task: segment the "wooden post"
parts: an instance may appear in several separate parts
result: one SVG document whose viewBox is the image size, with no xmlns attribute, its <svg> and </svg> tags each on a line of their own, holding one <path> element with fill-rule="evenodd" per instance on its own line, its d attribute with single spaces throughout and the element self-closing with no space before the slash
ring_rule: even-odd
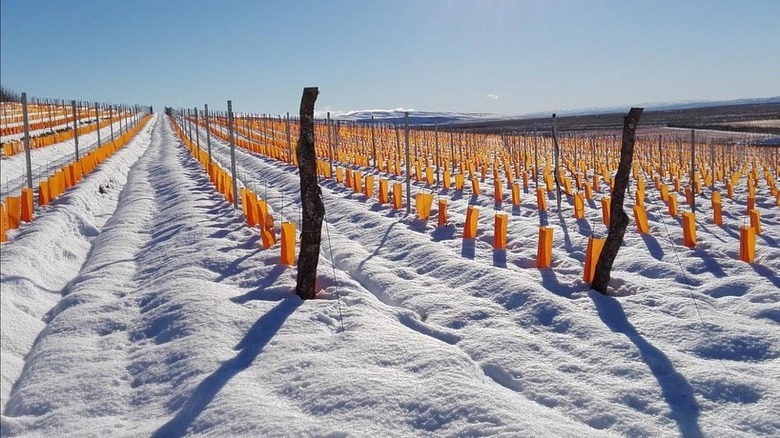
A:
<svg viewBox="0 0 780 438">
<path fill-rule="evenodd" d="M 290 121 L 289 112 L 287 112 L 286 115 L 285 123 L 286 137 L 288 152 L 288 163 L 292 164 L 292 151 L 291 140 Z"/>
<path fill-rule="evenodd" d="M 659 158 L 659 174 L 662 180 L 663 178 L 663 162 L 662 135 L 659 134 L 658 140 Z"/>
<path fill-rule="evenodd" d="M 557 120 L 556 115 L 554 112 L 552 116 L 553 120 L 553 125 L 552 130 L 554 154 L 554 169 L 553 169 L 556 186 L 556 195 L 557 211 L 560 212 L 561 210 L 561 205 L 562 191 L 560 186 L 559 175 L 559 154 L 560 156 L 559 148 L 557 140 Z"/>
<path fill-rule="evenodd" d="M 96 128 L 97 134 L 97 147 L 99 148 L 101 144 L 100 125 L 100 123 L 99 106 L 97 102 L 95 102 L 94 106 L 97 126 L 96 124 L 97 130 Z"/>
<path fill-rule="evenodd" d="M 314 107 L 318 94 L 318 87 L 306 87 L 303 91 L 300 107 L 300 130 L 296 153 L 299 171 L 302 203 L 301 247 L 298 262 L 298 269 L 296 285 L 296 294 L 303 299 L 313 299 L 316 293 L 315 288 L 316 274 L 320 249 L 321 228 L 325 213 L 325 208 L 322 200 L 320 187 L 317 183 L 314 122 Z"/>
<path fill-rule="evenodd" d="M 334 162 L 335 160 L 331 135 L 330 111 L 326 113 L 326 125 L 327 129 L 326 129 L 328 136 L 328 143 L 329 161 L 330 171 L 331 175 L 334 175 Z"/>
<path fill-rule="evenodd" d="M 408 112 L 405 112 L 404 118 L 405 128 L 405 135 L 406 169 L 406 190 L 407 212 L 407 216 L 411 211 L 411 193 L 410 189 L 411 185 L 410 170 L 410 152 L 409 135 L 409 131 Z"/>
<path fill-rule="evenodd" d="M 231 172 L 233 196 L 234 209 L 238 209 L 238 191 L 237 184 L 235 147 L 233 114 L 232 105 L 232 100 L 227 100 L 229 137 L 231 157 Z"/>
<path fill-rule="evenodd" d="M 32 173 L 30 145 L 29 122 L 26 92 L 22 92 L 21 99 L 23 115 L 24 143 L 26 165 L 27 181 L 27 187 L 32 189 Z"/>
<path fill-rule="evenodd" d="M 691 161 L 690 178 L 691 200 L 691 208 L 693 213 L 697 212 L 696 211 L 695 196 L 695 130 L 691 130 Z"/>
<path fill-rule="evenodd" d="M 534 175 L 535 187 L 538 188 L 538 169 L 539 165 L 538 160 L 538 147 L 536 133 L 534 130 Z"/>
<path fill-rule="evenodd" d="M 377 159 L 376 146 L 375 135 L 374 116 L 371 116 L 371 135 L 372 149 L 373 161 L 373 165 L 376 169 L 377 165 Z"/>
<path fill-rule="evenodd" d="M 609 233 L 597 263 L 592 288 L 606 295 L 612 266 L 624 236 L 629 219 L 623 208 L 625 192 L 628 185 L 631 167 L 632 167 L 636 128 L 642 113 L 643 108 L 631 108 L 628 114 L 624 119 L 623 133 L 620 160 L 611 201 Z"/>
<path fill-rule="evenodd" d="M 199 130 L 199 124 L 198 111 L 197 107 L 194 107 L 193 109 L 195 117 L 195 127 L 196 143 L 198 151 L 198 156 L 200 156 L 200 151 Z"/>
<path fill-rule="evenodd" d="M 210 165 L 212 162 L 212 157 L 210 137 L 209 115 L 208 106 L 207 104 L 204 104 L 204 117 L 206 130 L 207 140 L 207 149 L 208 153 L 209 163 Z"/>
<path fill-rule="evenodd" d="M 451 130 L 449 134 L 450 144 L 450 151 L 451 171 L 453 175 L 455 172 L 455 164 L 454 143 L 454 136 L 452 131 Z"/>
<path fill-rule="evenodd" d="M 435 139 L 434 137 L 436 152 L 436 157 L 435 161 L 436 169 L 436 185 L 440 187 L 440 170 L 441 164 L 440 160 L 438 130 L 438 124 L 435 127 Z"/>
<path fill-rule="evenodd" d="M 78 131 L 78 118 L 76 110 L 76 100 L 71 100 L 72 113 L 73 119 L 74 140 L 75 148 L 75 157 L 76 161 L 80 160 L 79 148 Z"/>
</svg>

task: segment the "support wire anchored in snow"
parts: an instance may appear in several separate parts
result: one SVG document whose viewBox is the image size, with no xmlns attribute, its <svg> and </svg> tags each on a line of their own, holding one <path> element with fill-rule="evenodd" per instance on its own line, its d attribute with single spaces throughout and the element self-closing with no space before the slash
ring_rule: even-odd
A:
<svg viewBox="0 0 780 438">
<path fill-rule="evenodd" d="M 651 199 L 657 211 L 661 212 L 660 217 L 660 221 L 663 226 L 665 232 L 676 259 L 679 268 L 682 275 L 685 280 L 685 284 L 700 320 L 703 328 L 705 325 L 704 321 L 691 287 L 690 281 L 683 267 L 676 247 L 672 239 L 665 220 L 658 203 L 658 199 L 653 191 L 649 191 Z M 642 172 L 647 176 L 643 168 Z"/>
<path fill-rule="evenodd" d="M 330 253 L 330 258 L 333 271 L 333 280 L 336 287 L 336 294 L 339 314 L 340 332 L 344 332 L 343 319 L 343 315 L 337 275 L 328 226 L 327 222 L 325 223 Z M 284 221 L 285 216 L 284 213 L 285 199 L 288 199 L 287 194 L 282 190 L 277 197 L 272 198 L 279 200 L 280 221 Z M 303 226 L 301 204 L 296 204 L 297 210 L 296 218 L 301 228 L 301 235 L 312 232 L 312 230 L 306 230 Z M 242 184 L 246 187 L 255 186 L 260 184 L 249 178 L 249 174 L 245 172 L 239 172 L 238 176 L 243 176 Z M 265 193 L 264 198 L 270 200 L 268 193 L 268 183 L 266 179 L 261 180 Z M 215 157 L 215 162 L 220 164 L 220 160 Z M 290 203 L 294 203 L 294 198 L 292 195 L 289 199 L 293 199 Z M 321 246 L 320 251 L 325 251 Z"/>
<path fill-rule="evenodd" d="M 329 231 L 329 226 L 327 221 L 323 221 L 325 222 L 326 233 L 328 241 L 328 246 L 330 253 L 330 257 L 333 273 L 333 278 L 337 300 L 339 316 L 340 327 L 342 332 L 344 331 L 343 320 L 343 316 L 341 306 L 341 301 L 338 282 L 334 255 L 333 256 L 332 244 Z"/>
</svg>

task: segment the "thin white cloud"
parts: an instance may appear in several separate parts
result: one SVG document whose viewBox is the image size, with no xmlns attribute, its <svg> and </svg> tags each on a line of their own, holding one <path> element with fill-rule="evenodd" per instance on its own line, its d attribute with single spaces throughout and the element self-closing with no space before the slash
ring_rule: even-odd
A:
<svg viewBox="0 0 780 438">
<path fill-rule="evenodd" d="M 499 96 L 498 95 L 494 93 L 491 93 L 486 95 L 486 98 L 493 100 L 498 100 L 499 98 Z"/>
</svg>

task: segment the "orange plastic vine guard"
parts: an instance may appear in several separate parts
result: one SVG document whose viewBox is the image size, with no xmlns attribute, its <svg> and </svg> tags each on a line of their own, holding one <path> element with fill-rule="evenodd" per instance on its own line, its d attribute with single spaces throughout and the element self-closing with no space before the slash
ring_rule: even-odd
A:
<svg viewBox="0 0 780 438">
<path fill-rule="evenodd" d="M 397 210 L 401 209 L 403 205 L 403 199 L 402 201 L 403 193 L 402 185 L 400 182 L 396 182 L 393 187 L 393 208 Z"/>
<path fill-rule="evenodd" d="M 711 198 L 713 213 L 713 222 L 717 225 L 722 225 L 722 211 L 721 194 L 717 191 L 712 192 L 712 200 Z"/>
<path fill-rule="evenodd" d="M 49 185 L 48 181 L 42 181 L 39 183 L 38 196 L 38 206 L 44 206 L 50 204 L 50 198 Z"/>
<path fill-rule="evenodd" d="M 464 225 L 464 229 L 463 238 L 475 238 L 477 233 L 477 224 L 479 213 L 478 207 L 473 206 L 468 206 L 465 224 Z"/>
<path fill-rule="evenodd" d="M 595 238 L 591 235 L 588 240 L 585 257 L 585 262 L 583 274 L 583 281 L 587 283 L 591 283 L 593 279 L 597 262 L 606 240 L 605 238 Z"/>
<path fill-rule="evenodd" d="M 584 200 L 582 194 L 576 193 L 574 197 L 574 217 L 577 219 L 584 219 Z"/>
<path fill-rule="evenodd" d="M 551 268 L 552 252 L 553 228 L 548 226 L 541 226 L 539 229 L 539 234 L 537 258 L 537 268 Z"/>
<path fill-rule="evenodd" d="M 5 204 L 0 203 L 0 243 L 3 243 L 7 241 L 7 236 L 6 231 L 8 228 L 7 210 Z"/>
<path fill-rule="evenodd" d="M 740 260 L 749 263 L 753 263 L 755 258 L 755 229 L 752 227 L 741 226 L 740 229 Z"/>
<path fill-rule="evenodd" d="M 605 226 L 609 227 L 610 223 L 610 216 L 611 198 L 605 197 L 601 199 L 602 212 L 602 216 L 603 222 Z"/>
<path fill-rule="evenodd" d="M 7 207 L 7 220 L 8 218 L 7 227 L 9 229 L 15 229 L 19 228 L 21 216 L 21 197 L 12 197 L 8 196 L 10 197 L 6 197 Z"/>
<path fill-rule="evenodd" d="M 536 193 L 538 210 L 541 211 L 545 211 L 546 209 L 546 203 L 545 190 L 540 187 L 541 188 L 537 188 Z"/>
<path fill-rule="evenodd" d="M 379 193 L 378 195 L 380 204 L 384 204 L 389 202 L 388 187 L 388 180 L 386 179 L 380 179 L 379 184 Z"/>
<path fill-rule="evenodd" d="M 447 221 L 447 199 L 438 199 L 438 226 L 446 225 Z"/>
<path fill-rule="evenodd" d="M 294 223 L 288 222 L 283 222 L 281 225 L 281 245 L 280 264 L 293 266 L 295 262 L 295 246 L 296 228 Z"/>
<path fill-rule="evenodd" d="M 512 201 L 512 205 L 515 206 L 519 206 L 521 202 L 520 189 L 518 185 L 514 184 L 511 187 Z"/>
<path fill-rule="evenodd" d="M 431 207 L 433 198 L 432 194 L 421 192 L 416 194 L 415 201 L 415 205 L 417 212 L 419 218 L 423 220 L 427 220 L 430 214 Z"/>
<path fill-rule="evenodd" d="M 502 250 L 506 248 L 507 234 L 507 228 L 508 216 L 504 213 L 495 213 L 494 233 L 493 246 L 495 249 Z"/>
<path fill-rule="evenodd" d="M 636 205 L 633 208 L 635 221 L 637 225 L 637 231 L 642 234 L 649 234 L 649 226 L 644 206 Z"/>
<path fill-rule="evenodd" d="M 751 226 L 754 230 L 756 235 L 760 235 L 762 231 L 761 228 L 761 224 L 760 215 L 759 211 L 755 209 L 749 212 Z"/>
<path fill-rule="evenodd" d="M 694 248 L 697 242 L 696 231 L 695 214 L 692 212 L 685 212 L 682 214 L 683 224 L 683 237 L 684 245 L 690 248 Z"/>
<path fill-rule="evenodd" d="M 675 193 L 670 193 L 668 199 L 669 200 L 668 205 L 668 210 L 669 214 L 673 217 L 677 217 L 678 213 L 677 204 L 677 194 Z"/>
<path fill-rule="evenodd" d="M 368 175 L 365 177 L 364 188 L 364 194 L 369 198 L 373 197 L 374 185 L 374 178 L 372 175 Z"/>
<path fill-rule="evenodd" d="M 26 222 L 32 222 L 33 218 L 33 190 L 30 188 L 23 188 L 21 194 L 21 201 L 20 220 Z"/>
</svg>

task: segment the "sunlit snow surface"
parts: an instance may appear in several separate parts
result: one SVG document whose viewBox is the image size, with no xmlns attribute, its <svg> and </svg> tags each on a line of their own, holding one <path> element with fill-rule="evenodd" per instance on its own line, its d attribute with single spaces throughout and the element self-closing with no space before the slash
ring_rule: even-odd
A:
<svg viewBox="0 0 780 438">
<path fill-rule="evenodd" d="M 492 251 L 493 185 L 489 176 L 478 199 L 448 190 L 450 225 L 438 229 L 434 220 L 422 223 L 330 181 L 322 181 L 326 213 L 318 280 L 321 299 L 302 302 L 293 294 L 296 268 L 278 265 L 279 246 L 262 251 L 257 232 L 214 191 L 203 171 L 176 138 L 166 118 L 158 115 L 137 137 L 77 186 L 19 230 L 2 247 L 2 436 L 479 436 L 778 436 L 780 425 L 780 216 L 764 183 L 759 186 L 756 201 L 763 221 L 755 265 L 739 261 L 738 227 L 744 222 L 745 182 L 741 182 L 734 201 L 724 199 L 724 227 L 715 226 L 707 214 L 698 215 L 698 248 L 683 248 L 680 220 L 669 218 L 661 201 L 647 202 L 652 234 L 643 237 L 630 229 L 614 266 L 610 298 L 591 291 L 581 279 L 587 236 L 606 233 L 596 201 L 586 206 L 588 220 L 574 221 L 570 201 L 540 219 L 532 192 L 524 193 L 521 207 L 497 206 L 510 215 L 507 251 Z M 270 202 L 275 217 L 298 222 L 297 169 L 238 149 L 238 177 Z M 535 269 L 537 230 L 541 220 L 555 227 L 553 269 Z M 480 206 L 479 237 L 473 241 L 461 239 L 466 207 L 470 202 Z M 227 165 L 230 150 L 212 135 L 214 159 Z"/>
</svg>

